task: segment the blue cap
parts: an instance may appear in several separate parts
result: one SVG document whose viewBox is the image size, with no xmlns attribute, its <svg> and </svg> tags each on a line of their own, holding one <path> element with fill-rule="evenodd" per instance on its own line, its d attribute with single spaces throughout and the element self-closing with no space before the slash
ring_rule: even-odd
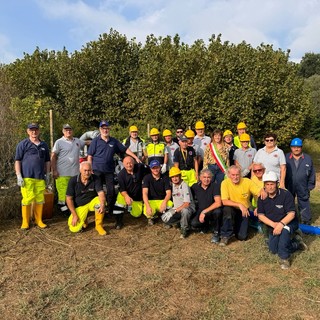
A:
<svg viewBox="0 0 320 320">
<path fill-rule="evenodd" d="M 293 146 L 298 147 L 302 147 L 302 143 L 303 144 L 301 139 L 299 138 L 296 138 L 292 139 L 292 140 L 290 144 L 291 148 Z"/>
<path fill-rule="evenodd" d="M 29 123 L 27 127 L 29 129 L 39 129 L 39 127 L 38 123 Z"/>
<path fill-rule="evenodd" d="M 110 125 L 108 121 L 104 120 L 102 120 L 99 125 L 99 127 L 105 126 L 109 127 Z"/>
<path fill-rule="evenodd" d="M 157 160 L 152 160 L 149 165 L 150 168 L 159 167 L 160 167 L 160 162 Z"/>
</svg>

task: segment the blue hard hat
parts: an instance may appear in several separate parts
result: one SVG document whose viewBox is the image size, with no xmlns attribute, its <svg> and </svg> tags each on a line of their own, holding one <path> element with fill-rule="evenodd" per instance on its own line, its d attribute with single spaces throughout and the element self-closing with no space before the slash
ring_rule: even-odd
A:
<svg viewBox="0 0 320 320">
<path fill-rule="evenodd" d="M 301 139 L 299 138 L 296 138 L 292 139 L 292 140 L 290 144 L 291 148 L 293 146 L 298 147 L 302 147 L 303 144 Z"/>
</svg>

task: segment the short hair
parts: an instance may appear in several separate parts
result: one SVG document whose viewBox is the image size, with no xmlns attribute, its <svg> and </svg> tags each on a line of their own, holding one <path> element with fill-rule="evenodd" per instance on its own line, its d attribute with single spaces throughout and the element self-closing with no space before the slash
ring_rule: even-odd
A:
<svg viewBox="0 0 320 320">
<path fill-rule="evenodd" d="M 92 169 L 92 165 L 91 162 L 87 161 L 84 161 L 80 163 L 80 168 L 81 170 L 84 165 L 89 165 L 90 169 Z"/>
<path fill-rule="evenodd" d="M 267 133 L 264 135 L 264 140 L 267 138 L 271 137 L 275 139 L 273 140 L 277 140 L 277 135 L 274 133 L 269 133 L 271 132 Z"/>
<path fill-rule="evenodd" d="M 201 176 L 205 174 L 209 174 L 212 178 L 213 175 L 211 171 L 212 170 L 205 168 L 207 169 L 202 169 L 200 173 L 200 177 Z"/>
<path fill-rule="evenodd" d="M 220 129 L 215 129 L 212 133 L 211 137 L 213 138 L 215 134 L 216 135 L 221 135 L 219 136 L 223 137 L 223 131 Z"/>
<path fill-rule="evenodd" d="M 254 162 L 252 163 L 252 167 L 255 166 L 260 166 L 264 169 L 266 169 L 263 163 L 259 162 Z"/>
<path fill-rule="evenodd" d="M 229 174 L 231 170 L 235 169 L 238 170 L 239 173 L 241 173 L 241 168 L 239 166 L 235 165 L 231 165 L 227 170 L 227 174 Z"/>
</svg>

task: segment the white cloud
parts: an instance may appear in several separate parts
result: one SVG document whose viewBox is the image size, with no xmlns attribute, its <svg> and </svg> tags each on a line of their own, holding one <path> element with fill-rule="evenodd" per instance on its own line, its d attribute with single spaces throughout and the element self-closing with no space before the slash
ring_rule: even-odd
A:
<svg viewBox="0 0 320 320">
<path fill-rule="evenodd" d="M 97 39 L 100 33 L 109 32 L 111 27 L 130 38 L 134 37 L 143 43 L 147 35 L 154 34 L 158 36 L 174 35 L 178 33 L 183 41 L 191 43 L 197 39 L 207 40 L 212 34 L 222 34 L 222 39 L 235 43 L 245 41 L 255 47 L 263 43 L 272 44 L 276 50 L 280 48 L 285 51 L 290 47 L 292 59 L 299 59 L 308 51 L 320 52 L 319 33 L 319 24 L 320 0 L 314 0 L 215 0 L 200 0 L 196 1 L 178 0 L 161 0 L 157 1 L 147 0 L 91 0 L 36 0 L 48 19 L 57 19 L 62 22 L 67 21 L 72 24 L 68 31 L 70 37 L 77 40 L 80 45 L 85 45 L 86 42 Z"/>
<path fill-rule="evenodd" d="M 0 34 L 0 64 L 15 60 L 16 56 L 15 55 L 12 51 L 10 44 L 10 41 L 6 35 Z"/>
</svg>

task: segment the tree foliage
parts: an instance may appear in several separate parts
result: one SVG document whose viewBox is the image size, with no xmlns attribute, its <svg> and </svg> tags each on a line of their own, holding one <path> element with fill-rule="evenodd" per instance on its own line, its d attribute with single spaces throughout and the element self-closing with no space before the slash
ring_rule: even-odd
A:
<svg viewBox="0 0 320 320">
<path fill-rule="evenodd" d="M 60 52 L 39 51 L 38 47 L 32 55 L 28 55 L 8 66 L 11 81 L 18 93 L 13 103 L 28 116 L 34 111 L 35 104 L 40 102 L 44 111 L 50 106 L 62 119 L 76 124 L 80 130 L 89 130 L 96 126 L 100 119 L 105 118 L 117 125 L 117 135 L 123 127 L 123 137 L 127 136 L 127 127 L 137 122 L 143 130 L 143 135 L 147 135 L 145 127 L 147 123 L 161 130 L 165 128 L 173 129 L 178 125 L 193 128 L 196 121 L 201 120 L 205 122 L 208 133 L 216 128 L 235 130 L 236 124 L 240 121 L 245 121 L 259 143 L 266 131 L 278 132 L 280 143 L 286 144 L 293 135 L 300 135 L 305 133 L 313 113 L 308 91 L 302 78 L 298 76 L 298 65 L 289 62 L 289 53 L 274 49 L 269 45 L 262 44 L 255 49 L 245 42 L 237 45 L 221 41 L 221 35 L 211 37 L 208 44 L 199 39 L 190 45 L 181 42 L 179 35 L 162 37 L 148 36 L 144 45 L 128 39 L 112 29 L 108 34 L 101 35 L 98 40 L 90 42 L 80 51 L 69 54 L 67 50 Z"/>
<path fill-rule="evenodd" d="M 320 75 L 320 54 L 310 53 L 306 53 L 303 57 L 300 63 L 299 73 L 302 77 L 307 78 L 308 78 L 315 74 Z"/>
</svg>

